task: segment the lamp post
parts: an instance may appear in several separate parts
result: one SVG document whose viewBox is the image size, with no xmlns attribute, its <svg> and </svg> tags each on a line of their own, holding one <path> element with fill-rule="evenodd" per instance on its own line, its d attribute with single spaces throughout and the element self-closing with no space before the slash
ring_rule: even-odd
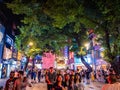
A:
<svg viewBox="0 0 120 90">
<path fill-rule="evenodd" d="M 33 45 L 33 42 L 30 41 L 27 46 L 25 51 L 27 55 L 30 49 L 30 47 L 34 46 Z"/>
<path fill-rule="evenodd" d="M 84 45 L 87 51 L 89 50 L 90 44 L 89 43 L 85 43 Z"/>
</svg>

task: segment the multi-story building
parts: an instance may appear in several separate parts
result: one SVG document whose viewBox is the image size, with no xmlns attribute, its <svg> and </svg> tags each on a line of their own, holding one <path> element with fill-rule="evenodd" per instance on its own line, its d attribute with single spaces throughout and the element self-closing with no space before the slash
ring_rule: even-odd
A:
<svg viewBox="0 0 120 90">
<path fill-rule="evenodd" d="M 20 34 L 19 33 L 19 31 L 16 27 L 17 24 L 18 26 L 19 22 L 19 16 L 13 14 L 11 10 L 7 8 L 6 4 L 4 3 L 7 3 L 11 1 L 12 0 L 0 0 L 0 78 L 3 78 L 8 77 L 11 69 L 10 67 L 15 66 L 12 64 L 16 64 L 16 62 L 14 62 L 15 58 L 17 54 L 15 53 L 18 53 L 14 51 L 16 51 L 14 46 L 15 36 L 16 35 Z M 14 60 L 10 59 L 13 58 L 14 58 Z"/>
</svg>

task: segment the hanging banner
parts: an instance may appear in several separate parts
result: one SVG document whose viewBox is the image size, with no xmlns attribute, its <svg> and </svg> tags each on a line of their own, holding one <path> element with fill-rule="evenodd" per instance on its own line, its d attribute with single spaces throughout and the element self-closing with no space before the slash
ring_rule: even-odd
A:
<svg viewBox="0 0 120 90">
<path fill-rule="evenodd" d="M 55 57 L 55 55 L 50 52 L 46 53 L 45 52 L 43 56 L 42 57 L 42 67 L 43 69 L 47 69 L 51 67 L 54 67 Z"/>
</svg>

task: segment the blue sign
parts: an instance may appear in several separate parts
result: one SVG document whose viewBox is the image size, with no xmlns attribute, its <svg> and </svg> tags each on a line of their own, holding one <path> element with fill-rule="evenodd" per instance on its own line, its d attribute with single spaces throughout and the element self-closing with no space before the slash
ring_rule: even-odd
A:
<svg viewBox="0 0 120 90">
<path fill-rule="evenodd" d="M 13 40 L 10 36 L 6 35 L 6 43 L 10 45 L 11 46 L 13 46 Z"/>
<path fill-rule="evenodd" d="M 90 55 L 86 55 L 88 56 L 84 57 L 85 61 L 90 64 L 92 63 L 92 59 L 91 59 Z M 75 56 L 74 58 L 74 62 L 78 64 L 82 64 L 81 59 Z"/>
<path fill-rule="evenodd" d="M 74 62 L 77 63 L 82 63 L 80 58 L 74 57 Z"/>
<path fill-rule="evenodd" d="M 3 25 L 1 23 L 0 26 L 0 42 L 2 42 L 4 35 L 5 29 Z"/>
</svg>

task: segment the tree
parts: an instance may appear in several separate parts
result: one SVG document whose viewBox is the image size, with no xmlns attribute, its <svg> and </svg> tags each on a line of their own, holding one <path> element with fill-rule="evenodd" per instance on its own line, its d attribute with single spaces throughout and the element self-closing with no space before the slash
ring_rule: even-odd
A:
<svg viewBox="0 0 120 90">
<path fill-rule="evenodd" d="M 86 39 L 87 41 L 87 35 L 86 33 L 89 28 L 93 28 L 95 30 L 96 34 L 100 36 L 98 39 L 99 39 L 103 42 L 100 43 L 104 46 L 106 54 L 106 58 L 105 60 L 111 63 L 116 56 L 120 54 L 120 48 L 119 41 L 120 43 L 119 26 L 120 15 L 119 11 L 120 11 L 119 0 L 116 0 L 112 1 L 108 0 L 104 2 L 103 1 L 89 0 L 40 0 L 41 1 L 34 0 L 26 1 L 20 0 L 16 0 L 12 2 L 14 3 L 8 4 L 8 7 L 12 9 L 14 13 L 19 14 L 23 14 L 25 19 L 21 21 L 24 23 L 24 26 L 20 28 L 23 33 L 23 37 L 19 39 L 23 40 L 27 38 L 26 37 L 34 38 L 34 40 L 40 48 L 43 48 L 47 46 L 51 47 L 55 44 L 54 50 L 57 46 L 56 52 L 59 49 L 61 45 L 63 46 L 67 43 L 66 40 L 70 40 L 69 44 L 73 47 L 74 46 L 76 46 L 76 48 L 72 48 L 72 50 L 78 51 L 82 44 Z M 24 32 L 31 32 L 29 35 Z M 40 41 L 43 44 L 39 44 Z M 113 40 L 116 39 L 117 37 L 117 40 Z"/>
<path fill-rule="evenodd" d="M 119 68 L 115 67 L 118 65 L 115 65 L 116 56 L 120 55 L 120 28 L 119 30 L 120 24 L 119 25 L 120 17 L 120 1 L 116 0 L 112 1 L 108 0 L 104 2 L 98 1 L 100 2 L 95 2 L 97 6 L 98 6 L 100 11 L 101 11 L 101 15 L 102 15 L 100 19 L 98 20 L 102 22 L 101 23 L 98 27 L 100 27 L 97 29 L 101 29 L 101 34 L 98 30 L 98 34 L 99 33 L 101 37 L 100 37 L 102 40 L 102 44 L 104 45 L 105 51 L 105 60 L 111 63 L 112 67 L 113 67 L 117 74 L 120 73 L 119 71 L 118 73 L 119 69 L 118 71 Z"/>
<path fill-rule="evenodd" d="M 65 26 L 69 23 L 73 22 L 75 23 L 74 28 L 72 28 L 75 32 L 76 34 L 80 32 L 80 26 L 81 24 L 84 25 L 84 28 L 91 28 L 95 29 L 96 34 L 100 35 L 100 39 L 103 41 L 101 43 L 105 49 L 105 60 L 112 64 L 114 69 L 117 73 L 118 70 L 115 70 L 115 68 L 114 61 L 117 55 L 120 55 L 120 35 L 119 27 L 120 25 L 119 21 L 120 19 L 120 12 L 119 14 L 120 8 L 120 1 L 116 0 L 112 1 L 108 0 L 104 2 L 103 1 L 87 0 L 82 1 L 78 0 L 76 0 L 76 2 L 72 0 L 68 1 L 60 0 L 59 2 L 54 0 L 53 1 L 53 2 L 50 0 L 47 1 L 49 2 L 45 4 L 49 7 L 47 8 L 46 6 L 45 12 L 53 18 L 55 19 L 55 22 L 52 24 L 55 26 L 61 28 Z M 63 24 L 59 24 L 62 20 Z M 79 45 L 81 44 L 77 43 L 79 47 L 81 46 Z M 68 19 L 70 18 L 68 17 L 74 17 L 72 18 Z M 80 41 L 78 40 L 77 40 L 78 42 Z M 60 8 L 63 7 L 62 9 Z M 72 6 L 72 10 L 71 8 Z M 51 2 L 53 3 L 50 3 Z M 49 8 L 51 9 L 48 9 Z"/>
<path fill-rule="evenodd" d="M 21 32 L 21 34 L 20 35 L 16 37 L 16 43 L 20 50 L 21 48 L 21 43 L 22 45 L 23 43 L 22 48 L 24 51 L 28 45 L 28 44 L 30 41 L 34 41 L 35 43 L 34 47 L 36 48 L 40 48 L 41 52 L 45 50 L 46 51 L 51 48 L 55 45 L 56 46 L 58 42 L 59 44 L 65 41 L 66 40 L 66 36 L 64 35 L 62 35 L 62 38 L 59 34 L 59 29 L 55 28 L 51 25 L 52 21 L 53 21 L 52 18 L 51 18 L 43 12 L 43 7 L 40 5 L 43 3 L 39 2 L 38 3 L 31 1 L 31 3 L 23 2 L 24 1 L 18 2 L 20 1 L 15 1 L 11 4 L 8 4 L 8 7 L 12 8 L 13 12 L 16 14 L 23 14 L 24 16 L 24 20 L 22 20 L 22 21 L 24 25 L 24 26 L 19 27 Z M 58 47 L 55 49 L 59 49 L 59 47 Z M 29 35 L 28 33 L 29 31 Z M 16 7 L 18 8 L 15 8 Z"/>
</svg>

